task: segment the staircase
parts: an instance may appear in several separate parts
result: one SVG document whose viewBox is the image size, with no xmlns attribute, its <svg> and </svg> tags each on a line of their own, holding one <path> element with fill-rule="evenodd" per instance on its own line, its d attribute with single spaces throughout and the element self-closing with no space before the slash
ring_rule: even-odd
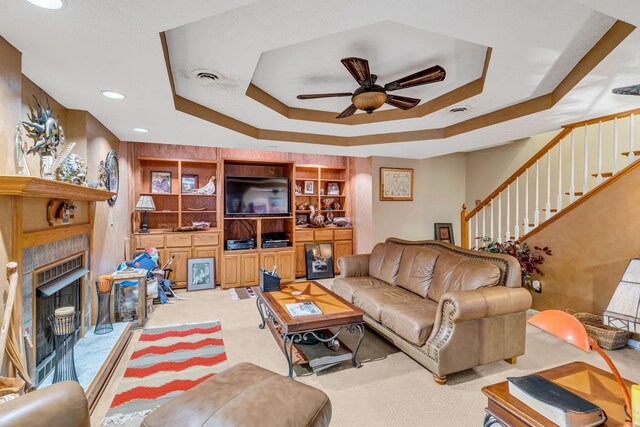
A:
<svg viewBox="0 0 640 427">
<path fill-rule="evenodd" d="M 640 108 L 564 126 L 554 138 L 478 205 L 470 211 L 463 205 L 461 215 L 461 245 L 466 248 L 473 248 L 482 244 L 481 239 L 488 238 L 500 242 L 515 240 L 524 240 L 573 209 L 640 164 L 640 150 L 635 149 L 634 142 L 640 138 L 640 130 L 635 125 L 636 115 L 640 113 Z"/>
</svg>

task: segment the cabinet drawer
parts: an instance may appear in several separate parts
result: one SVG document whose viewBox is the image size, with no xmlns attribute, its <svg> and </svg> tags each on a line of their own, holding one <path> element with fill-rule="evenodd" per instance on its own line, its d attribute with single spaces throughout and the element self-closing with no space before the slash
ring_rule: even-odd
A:
<svg viewBox="0 0 640 427">
<path fill-rule="evenodd" d="M 333 230 L 315 230 L 314 233 L 314 240 L 317 241 L 328 241 L 333 240 Z"/>
<path fill-rule="evenodd" d="M 149 234 L 145 235 L 141 235 L 137 236 L 137 249 L 145 249 L 151 247 L 159 248 L 163 248 L 165 244 L 164 241 L 164 235 L 154 235 Z"/>
<path fill-rule="evenodd" d="M 313 230 L 304 230 L 302 231 L 296 231 L 295 234 L 296 241 L 301 242 L 312 242 L 314 239 L 314 234 Z"/>
<path fill-rule="evenodd" d="M 191 240 L 191 235 L 170 234 L 166 236 L 166 247 L 190 247 L 192 243 Z"/>
<path fill-rule="evenodd" d="M 353 235 L 352 230 L 353 229 L 336 229 L 332 231 L 334 232 L 334 239 L 337 240 L 351 240 Z"/>
<path fill-rule="evenodd" d="M 207 233 L 205 234 L 199 234 L 193 235 L 193 246 L 219 246 L 219 233 Z"/>
</svg>

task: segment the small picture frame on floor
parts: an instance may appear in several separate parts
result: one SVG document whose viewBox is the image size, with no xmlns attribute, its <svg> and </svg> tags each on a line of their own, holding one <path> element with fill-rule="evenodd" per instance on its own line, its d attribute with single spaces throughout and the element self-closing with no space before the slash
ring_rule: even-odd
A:
<svg viewBox="0 0 640 427">
<path fill-rule="evenodd" d="M 305 243 L 304 247 L 305 251 L 307 280 L 312 280 L 330 278 L 334 278 L 334 269 L 332 247 L 332 243 Z"/>
<path fill-rule="evenodd" d="M 453 228 L 452 223 L 434 223 L 434 236 L 435 240 L 441 241 L 449 243 L 454 244 L 454 239 Z"/>
<path fill-rule="evenodd" d="M 214 258 L 188 258 L 187 285 L 187 291 L 193 291 L 209 289 L 215 289 L 215 281 Z"/>
</svg>

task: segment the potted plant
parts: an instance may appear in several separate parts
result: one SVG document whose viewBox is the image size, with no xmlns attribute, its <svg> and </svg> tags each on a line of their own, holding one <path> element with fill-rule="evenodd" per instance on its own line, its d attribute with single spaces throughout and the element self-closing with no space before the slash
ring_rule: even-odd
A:
<svg viewBox="0 0 640 427">
<path fill-rule="evenodd" d="M 544 255 L 552 256 L 552 250 L 548 247 L 542 247 L 534 246 L 532 251 L 530 246 L 525 242 L 524 243 L 517 240 L 511 240 L 504 242 L 498 242 L 488 237 L 481 238 L 481 246 L 474 249 L 486 252 L 506 254 L 515 257 L 518 261 L 521 267 L 522 285 L 527 287 L 532 288 L 532 282 L 531 278 L 534 273 L 544 277 L 543 271 L 538 267 L 544 263 Z"/>
</svg>

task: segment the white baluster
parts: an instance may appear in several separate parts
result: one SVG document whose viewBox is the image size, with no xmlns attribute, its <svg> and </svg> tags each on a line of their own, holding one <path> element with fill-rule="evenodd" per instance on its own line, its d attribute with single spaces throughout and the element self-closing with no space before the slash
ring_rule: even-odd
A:
<svg viewBox="0 0 640 427">
<path fill-rule="evenodd" d="M 546 155 L 547 157 L 547 180 L 546 191 L 546 202 L 545 206 L 546 212 L 545 219 L 548 220 L 551 216 L 551 205 L 550 201 L 551 191 L 551 156 L 550 158 L 551 153 L 549 150 Z"/>
<path fill-rule="evenodd" d="M 475 226 L 474 243 L 474 247 L 477 247 L 479 242 L 478 241 L 478 218 L 479 214 L 477 213 L 476 212 L 475 219 Z"/>
<path fill-rule="evenodd" d="M 511 240 L 510 235 L 511 237 L 510 228 L 510 186 L 508 185 L 506 189 L 506 197 L 507 195 L 506 204 L 506 227 L 505 238 L 505 242 Z"/>
<path fill-rule="evenodd" d="M 482 237 L 483 239 L 487 237 L 486 232 L 486 214 L 485 210 L 486 204 L 482 209 Z"/>
<path fill-rule="evenodd" d="M 562 139 L 558 143 L 558 184 L 557 207 L 557 211 L 560 212 L 562 208 L 563 201 L 562 178 Z"/>
<path fill-rule="evenodd" d="M 584 180 L 582 193 L 585 194 L 588 192 L 588 132 L 587 125 L 585 125 L 584 128 Z"/>
<path fill-rule="evenodd" d="M 598 167 L 596 180 L 597 184 L 598 184 L 602 183 L 603 179 L 602 174 L 602 123 L 600 120 L 598 123 Z"/>
<path fill-rule="evenodd" d="M 612 171 L 612 175 L 615 175 L 617 172 L 618 148 L 618 128 L 617 130 L 618 124 L 617 117 L 615 117 L 613 123 L 613 156 Z"/>
<path fill-rule="evenodd" d="M 519 178 L 518 176 L 516 179 L 516 187 L 515 185 L 516 190 L 515 194 L 516 198 L 515 209 L 515 218 L 514 235 L 514 239 L 517 240 L 519 239 L 519 233 L 520 231 L 519 224 Z"/>
<path fill-rule="evenodd" d="M 491 209 L 490 214 L 490 237 L 492 241 L 494 238 L 494 200 L 496 199 L 492 200 L 492 201 L 490 205 Z"/>
<path fill-rule="evenodd" d="M 525 184 L 525 196 L 524 229 L 524 234 L 526 235 L 529 231 L 529 222 L 530 224 L 529 215 L 529 188 L 528 190 L 529 182 L 529 169 L 528 167 L 526 171 Z"/>
<path fill-rule="evenodd" d="M 539 224 L 539 160 L 537 160 L 536 163 L 535 189 L 535 200 L 534 221 L 534 228 L 538 226 Z"/>
<path fill-rule="evenodd" d="M 570 155 L 570 185 L 569 192 L 570 194 L 569 199 L 572 204 L 575 200 L 575 149 L 574 132 L 573 128 L 571 132 L 570 147 L 571 150 Z"/>
<path fill-rule="evenodd" d="M 497 240 L 500 244 L 502 241 L 502 215 L 501 211 L 502 199 L 502 193 L 499 193 L 498 198 L 498 218 L 497 231 L 498 229 L 497 236 Z"/>
<path fill-rule="evenodd" d="M 629 116 L 630 123 L 629 140 L 629 151 L 628 162 L 629 164 L 634 162 L 635 158 L 634 147 L 634 113 Z"/>
</svg>

